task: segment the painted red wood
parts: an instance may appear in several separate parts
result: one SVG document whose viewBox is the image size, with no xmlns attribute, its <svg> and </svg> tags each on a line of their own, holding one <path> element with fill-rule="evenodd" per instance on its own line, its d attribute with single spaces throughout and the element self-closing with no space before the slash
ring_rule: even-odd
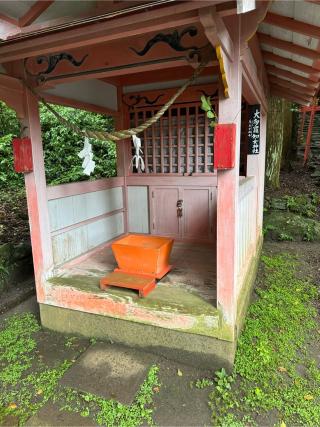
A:
<svg viewBox="0 0 320 427">
<path fill-rule="evenodd" d="M 213 131 L 209 126 L 209 122 L 203 111 L 200 108 L 200 99 L 198 94 L 198 101 L 190 103 L 178 103 L 169 108 L 168 112 L 148 130 L 141 135 L 142 148 L 145 158 L 148 158 L 149 166 L 146 170 L 146 174 L 160 174 L 164 175 L 171 174 L 214 174 L 213 161 Z M 131 126 L 134 127 L 139 125 L 141 121 L 139 117 L 150 118 L 161 106 L 137 107 L 130 112 Z M 140 171 L 133 170 L 132 174 L 145 174 Z M 217 111 L 217 102 L 213 100 L 214 109 Z M 150 149 L 150 153 L 146 157 L 146 152 Z M 151 157 L 153 160 L 153 167 L 151 167 Z M 151 96 L 145 95 L 150 98 Z"/>
<path fill-rule="evenodd" d="M 179 220 L 177 213 L 177 202 L 180 196 L 178 187 L 160 187 L 156 188 L 150 187 L 151 215 L 151 227 L 150 225 L 151 234 L 162 235 L 176 237 L 180 236 Z"/>
<path fill-rule="evenodd" d="M 183 204 L 184 206 L 182 219 L 183 225 L 183 239 L 194 239 L 207 241 L 212 240 L 213 229 L 212 206 L 213 202 L 212 189 L 195 187 L 196 188 L 183 188 Z"/>
<path fill-rule="evenodd" d="M 197 186 L 191 187 L 178 186 L 174 187 L 150 187 L 151 234 L 159 234 L 173 237 L 177 239 L 208 242 L 213 241 L 215 226 L 214 220 L 215 216 L 216 191 L 215 187 L 201 187 Z M 178 201 L 182 201 L 182 215 L 178 217 L 177 206 Z"/>
<path fill-rule="evenodd" d="M 25 173 L 33 171 L 32 151 L 32 147 L 30 138 L 14 138 L 12 142 L 13 146 L 14 164 L 14 168 L 16 172 L 21 173 Z"/>
<path fill-rule="evenodd" d="M 215 129 L 214 148 L 214 168 L 219 169 L 230 169 L 234 168 L 235 164 L 235 154 L 236 132 L 236 124 L 233 123 L 229 124 L 218 124 Z"/>
</svg>

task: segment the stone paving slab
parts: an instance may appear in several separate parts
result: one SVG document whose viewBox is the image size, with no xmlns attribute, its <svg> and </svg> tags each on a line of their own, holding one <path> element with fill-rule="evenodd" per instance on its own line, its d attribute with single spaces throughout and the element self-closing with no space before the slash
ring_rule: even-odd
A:
<svg viewBox="0 0 320 427">
<path fill-rule="evenodd" d="M 189 427 L 207 426 L 212 425 L 211 418 L 211 411 L 208 405 L 209 397 L 212 388 L 198 389 L 192 384 L 198 379 L 207 378 L 212 378 L 212 372 L 207 371 L 184 365 L 162 358 L 159 364 L 159 377 L 161 385 L 159 393 L 154 395 L 154 408 L 153 418 L 156 425 L 163 427 L 174 427 L 178 426 L 185 427 Z M 181 376 L 178 375 L 178 369 L 180 372 Z"/>
<path fill-rule="evenodd" d="M 58 406 L 50 402 L 49 402 L 39 410 L 40 411 L 28 420 L 25 425 L 28 426 L 36 426 L 47 427 L 58 426 L 79 427 L 96 426 L 93 420 L 87 417 L 86 418 L 77 413 L 72 413 L 65 411 L 60 411 Z"/>
<path fill-rule="evenodd" d="M 42 330 L 34 335 L 37 342 L 37 348 L 35 352 L 39 360 L 46 364 L 49 368 L 54 368 L 59 366 L 63 360 L 74 360 L 91 345 L 89 339 L 77 337 L 71 337 L 60 334 L 53 331 L 45 331 Z"/>
<path fill-rule="evenodd" d="M 158 359 L 156 355 L 144 352 L 118 344 L 96 343 L 88 348 L 86 352 L 80 356 L 76 362 L 66 373 L 60 381 L 61 385 L 74 388 L 85 392 L 89 392 L 107 399 L 112 399 L 127 405 L 131 404 L 142 383 L 145 379 L 151 365 L 157 363 Z"/>
</svg>

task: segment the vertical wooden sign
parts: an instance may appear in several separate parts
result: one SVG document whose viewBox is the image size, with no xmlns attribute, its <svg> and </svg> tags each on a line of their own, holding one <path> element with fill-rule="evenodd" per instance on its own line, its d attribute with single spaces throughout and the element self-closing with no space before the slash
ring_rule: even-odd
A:
<svg viewBox="0 0 320 427">
<path fill-rule="evenodd" d="M 249 112 L 248 117 L 249 121 L 248 130 L 248 154 L 260 154 L 260 122 L 261 118 L 260 105 L 258 104 L 256 105 L 249 105 Z"/>
</svg>

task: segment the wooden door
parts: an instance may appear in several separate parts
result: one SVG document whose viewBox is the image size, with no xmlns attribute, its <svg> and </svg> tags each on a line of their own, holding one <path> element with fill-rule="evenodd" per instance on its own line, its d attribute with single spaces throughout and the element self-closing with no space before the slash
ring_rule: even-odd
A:
<svg viewBox="0 0 320 427">
<path fill-rule="evenodd" d="M 188 240 L 211 241 L 213 240 L 214 230 L 214 225 L 213 206 L 214 204 L 213 189 L 209 187 L 205 188 L 195 187 L 193 188 L 183 187 L 183 215 L 181 219 L 183 224 L 182 229 L 182 238 Z"/>
<path fill-rule="evenodd" d="M 150 187 L 150 198 L 151 204 L 150 208 L 151 214 L 151 225 L 150 223 L 151 234 L 169 236 L 179 238 L 180 236 L 180 222 L 177 213 L 177 202 L 180 198 L 180 189 L 177 187 Z"/>
<path fill-rule="evenodd" d="M 179 239 L 185 240 L 210 242 L 214 240 L 215 232 L 215 211 L 216 187 L 168 187 L 150 187 L 150 199 L 151 225 L 150 223 L 151 234 L 161 235 L 173 237 Z M 182 200 L 182 216 L 178 216 L 177 209 L 177 202 Z"/>
</svg>

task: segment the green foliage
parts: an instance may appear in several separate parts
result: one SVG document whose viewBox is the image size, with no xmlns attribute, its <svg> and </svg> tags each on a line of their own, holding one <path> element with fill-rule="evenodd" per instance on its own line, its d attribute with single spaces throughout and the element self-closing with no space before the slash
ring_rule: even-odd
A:
<svg viewBox="0 0 320 427">
<path fill-rule="evenodd" d="M 104 141 L 92 140 L 93 150 L 96 167 L 90 178 L 83 174 L 82 161 L 78 156 L 83 147 L 83 139 L 60 123 L 56 117 L 41 104 L 40 112 L 47 184 L 53 185 L 84 180 L 116 176 L 116 145 L 111 141 Z M 23 186 L 23 174 L 14 173 L 13 164 L 12 138 L 20 135 L 20 124 L 14 111 L 7 107 L 4 103 L 0 101 L 0 188 L 15 188 Z M 72 108 L 60 106 L 53 107 L 67 120 L 75 124 L 81 129 L 112 131 L 113 127 L 113 119 L 102 115 Z"/>
<path fill-rule="evenodd" d="M 204 112 L 205 111 L 207 116 L 210 121 L 210 125 L 211 127 L 215 127 L 218 121 L 218 118 L 216 113 L 215 112 L 211 103 L 211 99 L 209 95 L 209 97 L 207 97 L 203 95 L 201 97 L 201 103 L 202 101 L 201 108 Z"/>
<path fill-rule="evenodd" d="M 212 379 L 206 378 L 202 378 L 204 379 L 200 379 L 196 380 L 194 384 L 196 388 L 201 389 L 203 389 L 212 386 L 214 383 Z"/>
<path fill-rule="evenodd" d="M 83 417 L 89 417 L 95 420 L 98 425 L 109 426 L 135 427 L 146 423 L 153 426 L 151 403 L 152 404 L 153 394 L 159 390 L 160 385 L 158 377 L 158 367 L 154 365 L 150 369 L 145 380 L 142 384 L 133 403 L 129 407 L 113 400 L 108 400 L 95 395 L 91 393 L 80 392 L 71 388 L 60 389 L 55 397 L 55 401 L 61 410 L 78 413 Z"/>
<path fill-rule="evenodd" d="M 287 254 L 269 257 L 262 256 L 265 267 L 265 278 L 264 287 L 257 290 L 258 299 L 250 306 L 244 329 L 239 339 L 233 375 L 228 375 L 224 370 L 216 373 L 216 385 L 210 396 L 214 425 L 235 427 L 255 425 L 254 418 L 260 413 L 272 411 L 277 413 L 279 422 L 308 426 L 320 425 L 320 371 L 315 360 L 307 353 L 306 346 L 316 326 L 316 310 L 313 304 L 318 295 L 316 287 L 306 280 L 298 279 L 296 273 L 297 261 Z M 306 372 L 301 375 L 299 369 L 301 365 L 306 367 Z"/>
<path fill-rule="evenodd" d="M 13 155 L 12 142 L 13 134 L 8 134 L 0 137 L 0 188 L 14 188 L 23 186 L 24 181 L 23 179 L 23 175 L 15 172 L 13 166 Z"/>
<path fill-rule="evenodd" d="M 268 210 L 284 210 L 296 213 L 307 218 L 311 218 L 315 217 L 318 208 L 320 203 L 320 196 L 315 193 L 309 194 L 303 194 L 294 196 L 286 195 L 280 198 L 266 198 L 265 203 L 265 208 Z"/>
<path fill-rule="evenodd" d="M 35 372 L 31 373 L 30 369 L 34 363 L 35 356 L 35 352 L 37 345 L 33 335 L 41 329 L 33 314 L 25 313 L 21 315 L 15 315 L 7 319 L 0 334 L 0 425 L 7 415 L 16 416 L 19 420 L 19 425 L 24 424 L 26 420 L 45 404 L 52 396 L 59 379 L 70 365 L 70 362 L 64 362 L 58 367 L 53 369 L 49 369 L 38 362 L 35 368 Z"/>
<path fill-rule="evenodd" d="M 93 394 L 79 391 L 59 385 L 59 380 L 74 361 L 65 360 L 54 368 L 48 368 L 37 355 L 37 342 L 35 336 L 41 329 L 33 314 L 25 313 L 8 318 L 0 331 L 0 426 L 5 423 L 8 416 L 16 417 L 18 424 L 22 425 L 46 403 L 51 399 L 63 410 L 78 413 L 83 417 L 89 417 L 99 425 L 134 427 L 143 424 L 153 425 L 152 414 L 152 405 L 153 394 L 159 391 L 160 384 L 158 378 L 158 366 L 152 366 L 140 388 L 133 403 L 129 407 L 113 400 L 107 400 Z M 64 344 L 69 347 L 74 345 L 76 337 L 68 337 Z"/>
<path fill-rule="evenodd" d="M 292 241 L 294 240 L 293 236 L 292 236 L 289 234 L 284 233 L 280 233 L 279 237 L 277 238 L 281 241 Z"/>
<path fill-rule="evenodd" d="M 15 111 L 9 108 L 4 102 L 0 101 L 0 139 L 5 136 L 8 135 L 16 136 L 20 136 L 20 124 L 17 118 Z"/>
<path fill-rule="evenodd" d="M 82 161 L 77 155 L 83 149 L 83 139 L 68 128 L 60 123 L 57 118 L 50 113 L 43 105 L 40 109 L 40 114 L 45 157 L 45 163 L 46 175 L 48 183 L 53 185 L 89 179 L 84 174 L 81 166 Z M 92 113 L 67 107 L 55 106 L 56 111 L 60 113 L 65 119 L 76 125 L 81 129 L 112 131 L 113 127 L 113 120 L 100 114 Z M 93 148 L 94 158 L 96 165 L 95 170 L 91 177 L 95 179 L 105 177 L 111 177 L 116 175 L 116 145 L 111 141 L 107 141 L 91 140 Z"/>
<path fill-rule="evenodd" d="M 320 239 L 320 223 L 315 218 L 319 208 L 320 198 L 315 192 L 310 194 L 291 196 L 287 195 L 280 198 L 276 198 L 266 199 L 265 204 L 264 227 L 264 235 L 274 238 L 280 241 L 292 241 L 297 240 L 312 241 Z"/>
</svg>

